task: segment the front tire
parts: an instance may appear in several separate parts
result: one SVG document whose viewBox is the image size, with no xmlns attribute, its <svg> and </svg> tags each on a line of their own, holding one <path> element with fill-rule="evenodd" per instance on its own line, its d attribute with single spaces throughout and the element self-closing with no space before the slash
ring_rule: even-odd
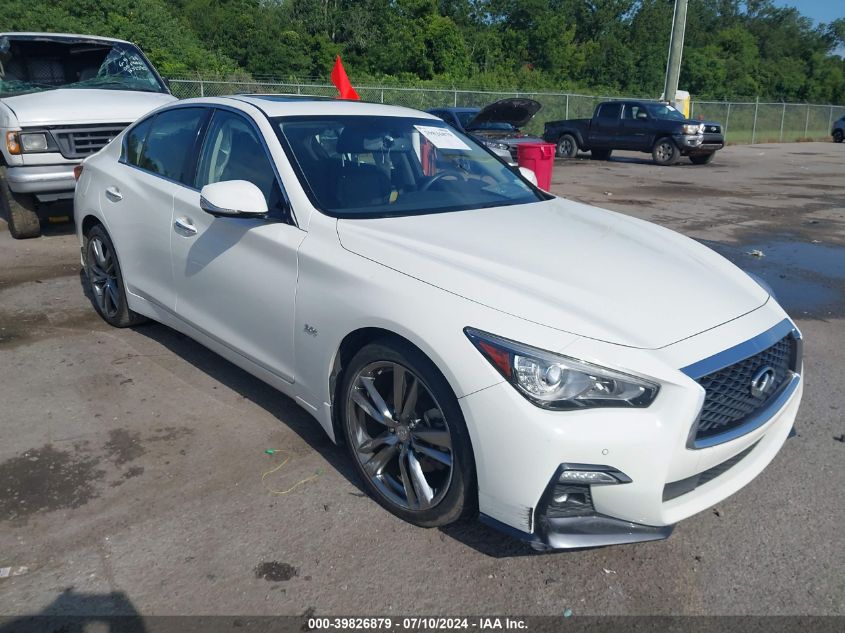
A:
<svg viewBox="0 0 845 633">
<path fill-rule="evenodd" d="M 833 133 L 832 138 L 833 136 L 833 141 L 836 143 L 842 143 L 845 138 L 845 133 L 840 129 L 836 129 Z"/>
<path fill-rule="evenodd" d="M 665 137 L 656 141 L 653 147 L 652 154 L 654 162 L 659 165 L 663 166 L 667 166 L 675 164 L 680 156 L 680 152 L 674 141 L 671 138 Z"/>
<path fill-rule="evenodd" d="M 556 146 L 557 154 L 558 158 L 575 158 L 578 152 L 578 145 L 574 136 L 570 134 L 564 134 L 559 139 Z"/>
<path fill-rule="evenodd" d="M 125 287 L 120 267 L 112 240 L 102 225 L 97 224 L 89 230 L 85 237 L 84 246 L 84 266 L 93 304 L 97 312 L 106 322 L 115 327 L 130 327 L 144 322 L 146 318 L 129 309 Z"/>
<path fill-rule="evenodd" d="M 10 233 L 14 239 L 26 239 L 41 236 L 41 224 L 37 212 L 37 202 L 34 196 L 29 194 L 20 194 L 12 192 L 5 178 L 5 169 L 1 169 L 0 174 L 0 206 L 7 220 Z"/>
<path fill-rule="evenodd" d="M 710 153 L 706 154 L 701 154 L 688 156 L 691 162 L 696 165 L 702 165 L 709 164 L 712 160 L 715 154 L 716 153 Z"/>
<path fill-rule="evenodd" d="M 421 527 L 434 527 L 450 524 L 473 512 L 477 502 L 474 461 L 468 433 L 457 399 L 442 374 L 428 358 L 411 345 L 400 340 L 384 339 L 363 347 L 353 358 L 344 373 L 339 404 L 344 435 L 350 455 L 368 493 L 382 506 L 400 518 Z"/>
</svg>

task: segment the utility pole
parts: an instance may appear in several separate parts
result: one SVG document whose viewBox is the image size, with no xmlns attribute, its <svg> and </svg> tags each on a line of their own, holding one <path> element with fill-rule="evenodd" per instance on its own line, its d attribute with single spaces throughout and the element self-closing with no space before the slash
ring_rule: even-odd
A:
<svg viewBox="0 0 845 633">
<path fill-rule="evenodd" d="M 684 41 L 687 11 L 688 0 L 675 0 L 675 4 L 666 73 L 665 79 L 664 100 L 674 104 L 675 98 L 678 88 Z"/>
</svg>

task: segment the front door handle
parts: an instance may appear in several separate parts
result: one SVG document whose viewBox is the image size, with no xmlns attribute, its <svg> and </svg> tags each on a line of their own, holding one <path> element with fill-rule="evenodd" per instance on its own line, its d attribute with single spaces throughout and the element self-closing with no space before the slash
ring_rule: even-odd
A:
<svg viewBox="0 0 845 633">
<path fill-rule="evenodd" d="M 176 232 L 189 237 L 197 234 L 197 228 L 193 224 L 189 218 L 184 217 L 175 219 L 173 226 Z"/>
<path fill-rule="evenodd" d="M 121 201 L 123 197 L 118 188 L 114 186 L 109 186 L 105 191 L 106 196 L 112 201 L 115 202 Z"/>
</svg>

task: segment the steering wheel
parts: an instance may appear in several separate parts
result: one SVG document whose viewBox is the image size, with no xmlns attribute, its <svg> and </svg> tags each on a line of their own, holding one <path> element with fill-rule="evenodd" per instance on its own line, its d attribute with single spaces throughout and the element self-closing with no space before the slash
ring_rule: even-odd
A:
<svg viewBox="0 0 845 633">
<path fill-rule="evenodd" d="M 450 176 L 456 179 L 460 178 L 466 181 L 468 180 L 467 176 L 462 172 L 455 169 L 446 169 L 430 177 L 429 180 L 420 187 L 420 191 L 427 191 L 432 185 L 449 176 Z"/>
</svg>

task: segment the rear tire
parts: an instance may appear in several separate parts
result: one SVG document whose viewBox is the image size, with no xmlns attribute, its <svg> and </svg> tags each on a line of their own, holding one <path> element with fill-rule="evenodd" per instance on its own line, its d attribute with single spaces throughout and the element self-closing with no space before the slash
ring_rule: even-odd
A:
<svg viewBox="0 0 845 633">
<path fill-rule="evenodd" d="M 576 158 L 578 151 L 578 145 L 574 136 L 570 134 L 564 134 L 559 139 L 556 146 L 557 152 L 557 156 L 560 158 Z"/>
<path fill-rule="evenodd" d="M 37 237 L 41 234 L 41 223 L 37 213 L 37 202 L 34 196 L 30 194 L 21 194 L 12 192 L 5 178 L 5 169 L 0 169 L 0 206 L 7 220 L 10 233 L 14 239 L 25 239 Z"/>
<path fill-rule="evenodd" d="M 693 155 L 689 156 L 690 161 L 696 165 L 702 165 L 709 164 L 712 160 L 716 152 L 711 152 L 713 153 Z"/>
<path fill-rule="evenodd" d="M 845 133 L 840 129 L 835 129 L 832 136 L 835 143 L 842 143 L 845 138 Z"/>
<path fill-rule="evenodd" d="M 406 521 L 422 527 L 433 527 L 447 525 L 473 513 L 477 504 L 474 458 L 468 432 L 457 399 L 442 374 L 424 354 L 404 341 L 385 338 L 365 346 L 353 358 L 344 372 L 338 407 L 346 444 L 354 466 L 370 496 L 386 509 Z"/>
<path fill-rule="evenodd" d="M 652 155 L 655 163 L 662 166 L 667 166 L 675 164 L 678 160 L 680 156 L 680 152 L 674 141 L 670 137 L 665 137 L 657 140 L 653 146 Z"/>
<path fill-rule="evenodd" d="M 599 150 L 593 149 L 595 150 L 591 150 L 591 158 L 594 160 L 609 160 L 612 154 L 612 150 L 607 149 Z"/>
<path fill-rule="evenodd" d="M 115 248 L 103 225 L 97 224 L 86 233 L 83 246 L 84 266 L 90 297 L 98 314 L 110 325 L 121 328 L 137 325 L 146 321 L 147 319 L 129 309 L 125 287 Z"/>
</svg>

